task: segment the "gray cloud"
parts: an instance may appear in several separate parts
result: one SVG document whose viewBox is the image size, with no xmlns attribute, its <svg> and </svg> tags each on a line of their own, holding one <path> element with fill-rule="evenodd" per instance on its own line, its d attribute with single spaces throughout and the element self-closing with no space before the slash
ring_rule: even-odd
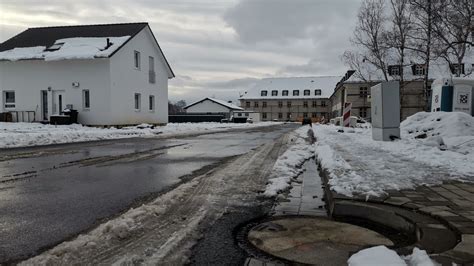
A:
<svg viewBox="0 0 474 266">
<path fill-rule="evenodd" d="M 169 82 L 169 95 L 172 100 L 184 99 L 190 101 L 212 95 L 228 100 L 236 100 L 240 92 L 247 90 L 258 78 L 275 76 L 342 75 L 346 69 L 339 59 L 340 55 L 350 46 L 348 39 L 351 33 L 360 0 L 228 0 L 224 1 L 206 0 L 83 0 L 79 1 L 47 0 L 40 3 L 36 0 L 0 0 L 0 43 L 29 27 L 62 25 L 148 21 L 177 77 Z"/>
</svg>

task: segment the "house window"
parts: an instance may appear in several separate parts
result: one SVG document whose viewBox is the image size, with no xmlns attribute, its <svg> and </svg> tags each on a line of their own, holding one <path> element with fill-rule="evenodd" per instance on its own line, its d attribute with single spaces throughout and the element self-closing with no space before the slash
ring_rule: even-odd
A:
<svg viewBox="0 0 474 266">
<path fill-rule="evenodd" d="M 134 96 L 134 106 L 135 110 L 139 111 L 141 108 L 141 94 L 139 93 L 135 93 Z"/>
<path fill-rule="evenodd" d="M 281 108 L 282 108 L 283 104 L 282 101 L 279 101 L 278 103 L 278 107 Z"/>
<path fill-rule="evenodd" d="M 262 102 L 262 107 L 265 108 L 267 107 L 267 102 Z"/>
<path fill-rule="evenodd" d="M 90 91 L 88 90 L 83 90 L 83 109 L 89 109 L 90 107 Z"/>
<path fill-rule="evenodd" d="M 278 96 L 278 91 L 276 90 L 272 90 L 272 96 Z"/>
<path fill-rule="evenodd" d="M 299 96 L 299 90 L 293 90 L 293 96 Z"/>
<path fill-rule="evenodd" d="M 149 98 L 149 111 L 154 111 L 155 109 L 155 97 L 154 95 L 150 95 Z"/>
<path fill-rule="evenodd" d="M 135 69 L 140 69 L 140 52 L 136 51 L 134 51 L 134 65 Z"/>
<path fill-rule="evenodd" d="M 245 113 L 245 116 L 248 117 L 249 117 L 249 113 Z"/>
<path fill-rule="evenodd" d="M 416 64 L 418 65 L 414 65 L 413 74 L 419 76 L 425 75 L 425 66 L 421 64 Z"/>
<path fill-rule="evenodd" d="M 312 107 L 316 107 L 317 106 L 317 102 L 316 101 L 312 101 Z"/>
<path fill-rule="evenodd" d="M 288 90 L 283 90 L 282 92 L 282 96 L 288 96 Z"/>
<path fill-rule="evenodd" d="M 242 116 L 242 113 L 238 113 L 237 116 L 240 117 Z"/>
<path fill-rule="evenodd" d="M 254 103 L 254 107 L 259 107 L 259 103 L 257 101 L 255 102 Z"/>
<path fill-rule="evenodd" d="M 262 90 L 261 92 L 261 96 L 267 96 L 267 91 L 266 90 Z"/>
<path fill-rule="evenodd" d="M 359 89 L 360 93 L 360 97 L 367 97 L 368 93 L 368 88 L 366 87 L 360 87 Z"/>
<path fill-rule="evenodd" d="M 303 117 L 306 118 L 308 117 L 308 113 L 303 113 Z"/>
<path fill-rule="evenodd" d="M 304 96 L 309 96 L 310 94 L 310 90 L 304 90 Z"/>
<path fill-rule="evenodd" d="M 325 101 L 321 101 L 321 106 L 324 107 L 326 106 L 326 102 Z"/>
<path fill-rule="evenodd" d="M 154 61 L 154 57 L 150 56 L 149 57 L 149 83 L 154 84 L 156 82 L 155 65 Z"/>
<path fill-rule="evenodd" d="M 291 101 L 288 101 L 287 103 L 287 107 L 290 108 L 291 108 Z"/>
<path fill-rule="evenodd" d="M 306 108 L 308 108 L 308 102 L 306 101 L 303 102 L 303 107 Z"/>
<path fill-rule="evenodd" d="M 312 118 L 316 118 L 317 117 L 317 113 L 313 112 L 312 114 Z"/>
<path fill-rule="evenodd" d="M 263 119 L 267 119 L 267 113 L 262 113 L 262 117 Z"/>
<path fill-rule="evenodd" d="M 399 65 L 392 65 L 388 67 L 388 72 L 390 76 L 400 76 L 401 70 Z"/>
<path fill-rule="evenodd" d="M 316 89 L 315 92 L 316 97 L 317 96 L 321 95 L 321 90 L 320 89 Z"/>
<path fill-rule="evenodd" d="M 365 118 L 367 117 L 367 108 L 365 107 L 361 107 L 359 110 L 359 116 Z"/>
<path fill-rule="evenodd" d="M 278 118 L 281 119 L 283 118 L 283 114 L 282 113 L 278 113 Z"/>
<path fill-rule="evenodd" d="M 4 91 L 4 108 L 14 108 L 16 107 L 15 100 L 15 91 Z"/>
<path fill-rule="evenodd" d="M 451 64 L 451 68 L 452 74 L 465 74 L 464 64 Z"/>
<path fill-rule="evenodd" d="M 246 108 L 250 108 L 251 103 L 248 101 L 246 103 Z"/>
</svg>

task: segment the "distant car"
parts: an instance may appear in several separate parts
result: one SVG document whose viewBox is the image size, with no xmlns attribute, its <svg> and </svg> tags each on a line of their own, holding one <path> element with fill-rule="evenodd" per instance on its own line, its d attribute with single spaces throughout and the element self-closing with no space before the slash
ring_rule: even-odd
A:
<svg viewBox="0 0 474 266">
<path fill-rule="evenodd" d="M 251 118 L 247 118 L 246 122 L 249 123 L 253 123 L 253 119 Z"/>
<path fill-rule="evenodd" d="M 311 118 L 303 118 L 302 123 L 302 125 L 307 125 L 307 124 L 311 125 L 312 123 L 312 122 Z"/>
<path fill-rule="evenodd" d="M 224 123 L 229 123 L 229 119 L 221 119 L 221 121 L 219 122 Z"/>
</svg>

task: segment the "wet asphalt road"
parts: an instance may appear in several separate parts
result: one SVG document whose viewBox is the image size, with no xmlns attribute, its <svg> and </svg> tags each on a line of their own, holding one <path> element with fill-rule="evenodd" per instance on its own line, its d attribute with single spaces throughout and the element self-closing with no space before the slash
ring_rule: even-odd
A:
<svg viewBox="0 0 474 266">
<path fill-rule="evenodd" d="M 179 138 L 155 139 L 132 139 L 16 150 L 12 151 L 0 151 L 0 262 L 14 261 L 31 256 L 46 248 L 50 247 L 76 235 L 146 199 L 159 193 L 171 189 L 182 181 L 183 176 L 192 176 L 193 172 L 203 168 L 217 166 L 219 162 L 231 156 L 243 154 L 262 144 L 270 142 L 296 127 L 294 124 L 255 129 L 237 130 L 227 132 Z"/>
</svg>

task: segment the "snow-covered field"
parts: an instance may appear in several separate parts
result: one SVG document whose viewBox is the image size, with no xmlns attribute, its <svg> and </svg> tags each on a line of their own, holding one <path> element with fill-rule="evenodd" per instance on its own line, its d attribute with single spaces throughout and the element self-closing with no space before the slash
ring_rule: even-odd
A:
<svg viewBox="0 0 474 266">
<path fill-rule="evenodd" d="M 421 112 L 406 119 L 401 125 L 401 139 L 391 142 L 372 141 L 371 129 L 356 128 L 340 133 L 336 132 L 340 127 L 329 125 L 318 125 L 314 127 L 317 139 L 316 154 L 323 167 L 329 171 L 331 188 L 337 192 L 349 196 L 356 194 L 362 194 L 368 196 L 377 196 L 383 194 L 386 189 L 406 189 L 425 184 L 430 185 L 439 184 L 447 180 L 469 181 L 474 182 L 474 118 L 466 114 L 454 112 L 448 113 L 441 112 L 435 113 L 429 113 Z"/>
<path fill-rule="evenodd" d="M 165 126 L 158 126 L 153 128 L 146 124 L 133 127 L 125 127 L 120 129 L 114 128 L 102 128 L 88 127 L 76 124 L 72 125 L 45 125 L 37 123 L 6 123 L 0 122 L 0 148 L 5 148 L 22 147 L 55 144 L 90 141 L 114 139 L 138 137 L 169 136 L 203 132 L 217 131 L 235 128 L 250 128 L 275 125 L 280 123 L 272 122 L 264 122 L 252 124 L 216 123 L 170 123 Z"/>
</svg>

